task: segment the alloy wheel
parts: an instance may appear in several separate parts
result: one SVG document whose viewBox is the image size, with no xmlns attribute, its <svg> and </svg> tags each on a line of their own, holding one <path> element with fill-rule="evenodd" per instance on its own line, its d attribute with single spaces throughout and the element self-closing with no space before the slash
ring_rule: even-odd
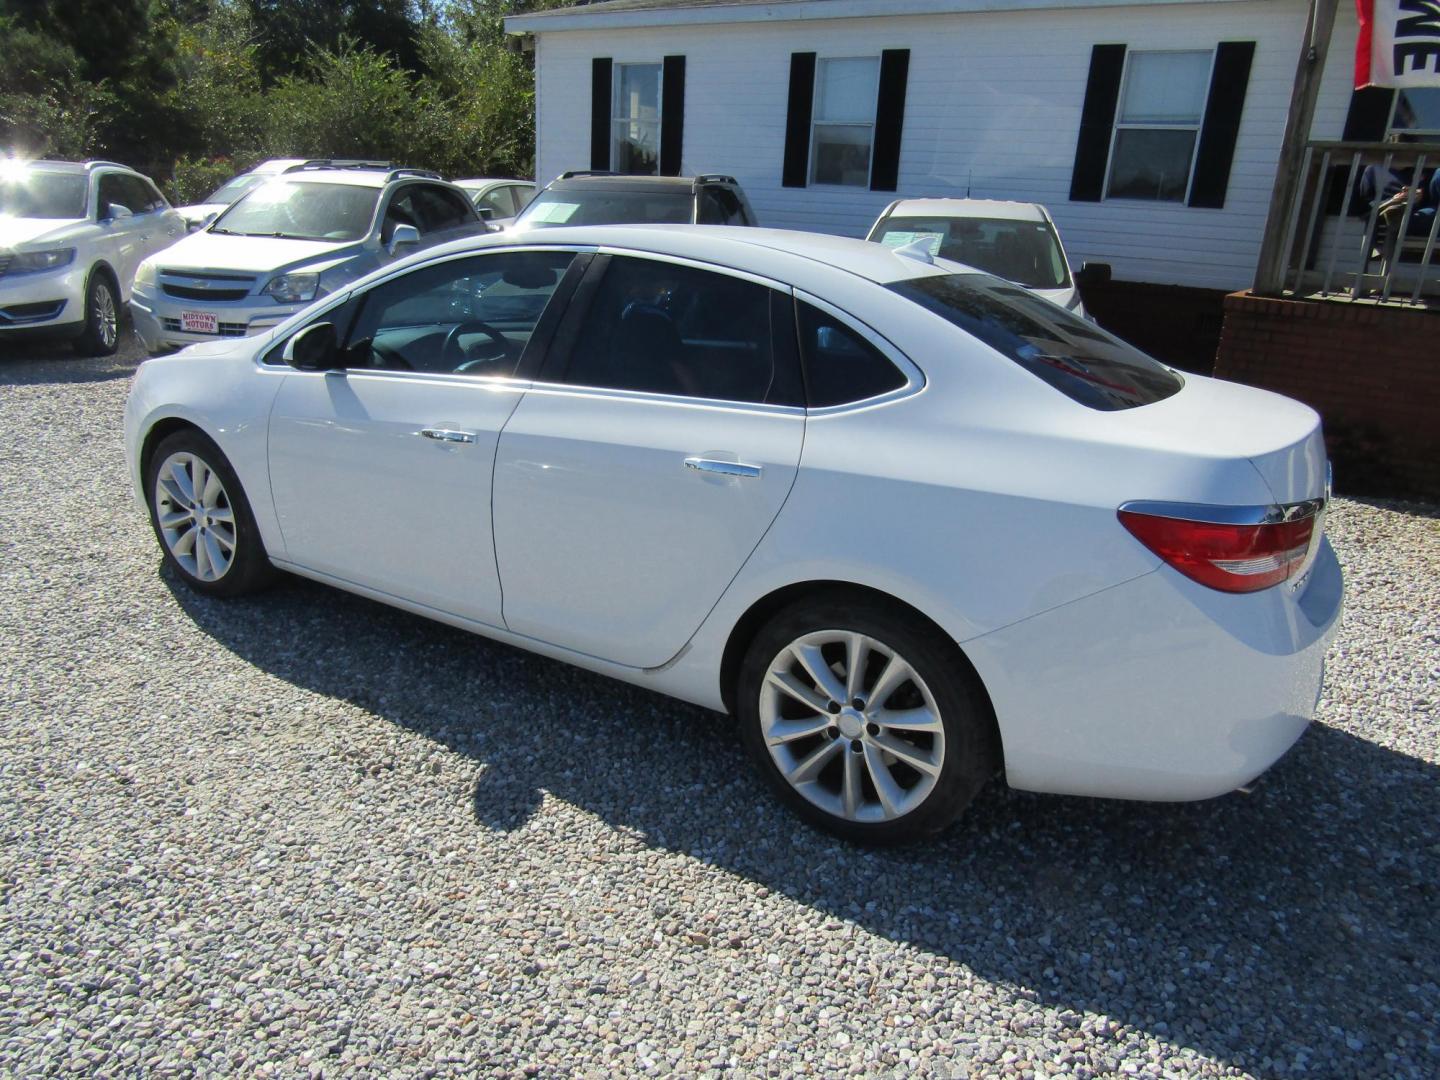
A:
<svg viewBox="0 0 1440 1080">
<path fill-rule="evenodd" d="M 100 341 L 106 349 L 112 348 L 118 340 L 118 317 L 115 298 L 108 285 L 101 283 L 95 288 L 92 300 L 92 318 L 99 332 Z"/>
<path fill-rule="evenodd" d="M 796 792 L 825 812 L 850 822 L 875 823 L 893 821 L 917 809 L 934 789 L 945 763 L 945 735 L 940 712 L 926 683 L 903 656 L 879 640 L 851 630 L 823 630 L 803 635 L 785 648 L 771 662 L 760 691 L 759 712 L 763 741 L 780 773 Z"/>
<path fill-rule="evenodd" d="M 167 456 L 157 474 L 153 496 L 159 530 L 167 549 L 186 573 L 201 581 L 214 582 L 226 575 L 234 560 L 237 542 L 236 522 L 232 504 L 219 475 L 197 455 L 183 450 Z"/>
</svg>

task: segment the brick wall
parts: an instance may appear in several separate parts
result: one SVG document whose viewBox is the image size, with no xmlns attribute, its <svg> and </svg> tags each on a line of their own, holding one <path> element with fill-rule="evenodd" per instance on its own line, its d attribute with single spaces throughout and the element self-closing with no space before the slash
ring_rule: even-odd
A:
<svg viewBox="0 0 1440 1080">
<path fill-rule="evenodd" d="M 1322 415 L 1338 490 L 1356 494 L 1440 498 L 1440 313 L 1333 301 L 1298 301 L 1270 299 L 1237 292 L 1225 298 L 1225 318 L 1215 365 L 1215 376 L 1267 388 L 1308 403 Z"/>
</svg>

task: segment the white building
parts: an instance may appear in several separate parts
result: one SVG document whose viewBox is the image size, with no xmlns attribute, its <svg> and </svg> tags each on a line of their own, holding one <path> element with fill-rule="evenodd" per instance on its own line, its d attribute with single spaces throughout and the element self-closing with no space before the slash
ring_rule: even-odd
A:
<svg viewBox="0 0 1440 1080">
<path fill-rule="evenodd" d="M 1253 277 L 1306 20 L 1307 0 L 1156 0 L 1141 4 L 1072 0 L 613 0 L 506 20 L 509 33 L 533 35 L 537 77 L 537 176 L 543 183 L 564 170 L 597 168 L 685 175 L 716 171 L 738 177 L 763 224 L 860 236 L 896 196 L 971 196 L 1043 202 L 1051 210 L 1073 260 L 1108 261 L 1120 280 L 1227 290 L 1248 287 Z M 1342 2 L 1311 137 L 1380 139 L 1391 125 L 1440 129 L 1440 91 L 1351 93 L 1356 24 L 1353 6 Z"/>
</svg>

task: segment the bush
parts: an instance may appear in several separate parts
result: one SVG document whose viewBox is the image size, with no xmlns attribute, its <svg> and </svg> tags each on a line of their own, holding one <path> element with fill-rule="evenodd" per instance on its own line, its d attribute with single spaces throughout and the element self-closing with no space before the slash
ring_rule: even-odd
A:
<svg viewBox="0 0 1440 1080">
<path fill-rule="evenodd" d="M 249 159 L 233 159 L 224 157 L 208 158 L 196 158 L 184 157 L 175 163 L 172 177 L 163 186 L 164 193 L 174 205 L 180 206 L 198 203 L 233 176 L 253 166 L 256 161 Z"/>
</svg>

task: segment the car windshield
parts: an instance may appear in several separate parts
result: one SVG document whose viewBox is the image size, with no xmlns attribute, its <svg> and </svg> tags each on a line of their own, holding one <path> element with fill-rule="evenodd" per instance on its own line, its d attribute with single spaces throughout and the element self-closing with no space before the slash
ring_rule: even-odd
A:
<svg viewBox="0 0 1440 1080">
<path fill-rule="evenodd" d="M 0 217 L 55 219 L 76 219 L 85 217 L 88 177 L 84 174 L 55 172 L 37 169 L 22 169 L 17 172 L 0 172 Z"/>
<path fill-rule="evenodd" d="M 361 239 L 369 230 L 380 191 L 379 187 L 277 180 L 262 185 L 243 196 L 218 218 L 210 231 L 217 233 L 252 236 L 266 236 L 289 239 L 347 242 Z"/>
<path fill-rule="evenodd" d="M 677 187 L 674 191 L 595 189 L 579 190 L 575 188 L 543 191 L 531 202 L 517 219 L 516 226 L 535 227 L 551 227 L 567 225 L 632 224 L 684 224 L 692 222 L 693 196 L 689 189 Z"/>
<path fill-rule="evenodd" d="M 875 239 L 889 247 L 901 247 L 921 240 L 931 255 L 963 263 L 1030 288 L 1047 289 L 1067 288 L 1070 283 L 1069 272 L 1057 237 L 1048 222 L 970 217 L 901 217 L 886 219 Z"/>
<path fill-rule="evenodd" d="M 202 202 L 209 204 L 223 204 L 228 205 L 234 202 L 242 195 L 265 182 L 269 177 L 263 175 L 250 173 L 236 176 L 208 195 Z"/>
<path fill-rule="evenodd" d="M 1098 410 L 1113 411 L 1149 404 L 1174 395 L 1184 385 L 1179 375 L 1129 345 L 1049 301 L 994 276 L 982 274 L 943 274 L 893 283 L 888 288 L 955 325 L 1079 403 Z"/>
</svg>

